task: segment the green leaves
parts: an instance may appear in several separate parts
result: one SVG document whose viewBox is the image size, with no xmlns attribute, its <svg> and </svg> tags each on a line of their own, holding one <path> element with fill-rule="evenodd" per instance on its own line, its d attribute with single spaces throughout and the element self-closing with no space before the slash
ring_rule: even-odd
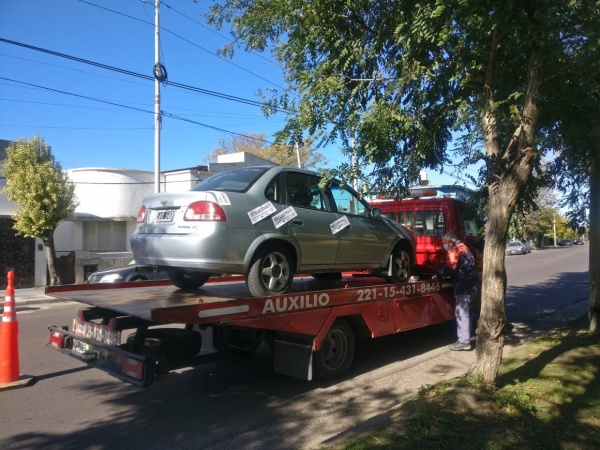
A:
<svg viewBox="0 0 600 450">
<path fill-rule="evenodd" d="M 290 84 L 287 90 L 271 92 L 272 97 L 265 100 L 272 112 L 277 105 L 285 105 L 289 115 L 282 136 L 309 135 L 315 143 L 341 145 L 343 151 L 356 156 L 363 169 L 386 161 L 391 171 L 408 171 L 402 182 L 413 183 L 419 173 L 412 169 L 420 159 L 423 168 L 442 169 L 448 154 L 452 133 L 470 139 L 470 144 L 457 147 L 468 151 L 457 155 L 466 162 L 472 161 L 473 147 L 482 145 L 484 126 L 481 119 L 486 113 L 491 122 L 485 127 L 495 135 L 489 139 L 496 143 L 495 161 L 509 158 L 509 147 L 516 129 L 530 118 L 523 117 L 526 102 L 533 103 L 526 93 L 531 80 L 530 60 L 533 49 L 540 54 L 537 64 L 543 91 L 535 95 L 535 103 L 543 112 L 541 119 L 545 127 L 562 121 L 565 110 L 561 110 L 559 92 L 568 92 L 568 83 L 581 77 L 573 71 L 587 67 L 592 74 L 598 75 L 598 10 L 596 1 L 560 2 L 482 2 L 478 0 L 422 0 L 415 2 L 388 0 L 375 1 L 363 0 L 332 1 L 266 0 L 223 0 L 214 5 L 209 16 L 210 23 L 231 22 L 235 38 L 247 49 L 270 49 L 283 68 L 285 78 Z M 490 172 L 509 169 L 509 164 L 491 164 Z M 375 172 L 387 177 L 387 171 L 377 166 Z M 488 173 L 489 177 L 500 177 L 501 173 Z"/>
<path fill-rule="evenodd" d="M 11 144 L 6 151 L 7 157 L 3 170 L 7 180 L 7 186 L 3 189 L 7 197 L 17 205 L 14 228 L 18 233 L 28 237 L 39 237 L 46 236 L 50 230 L 54 230 L 61 221 L 71 216 L 75 210 L 76 204 L 74 193 L 74 186 L 62 170 L 60 164 L 55 161 L 50 147 L 37 135 L 29 140 L 22 138 L 18 141 Z"/>
</svg>

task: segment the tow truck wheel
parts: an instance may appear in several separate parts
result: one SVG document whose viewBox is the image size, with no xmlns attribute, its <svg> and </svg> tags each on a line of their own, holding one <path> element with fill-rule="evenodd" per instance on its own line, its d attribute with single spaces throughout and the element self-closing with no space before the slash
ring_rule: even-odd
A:
<svg viewBox="0 0 600 450">
<path fill-rule="evenodd" d="M 390 283 L 397 284 L 406 282 L 410 279 L 413 263 L 409 252 L 405 247 L 397 246 L 392 253 L 391 261 L 392 267 L 391 274 L 385 277 L 387 282 Z"/>
<path fill-rule="evenodd" d="M 329 380 L 337 378 L 344 374 L 349 368 L 353 360 L 355 345 L 354 335 L 352 329 L 345 320 L 337 319 L 329 330 L 323 342 L 319 351 L 315 352 L 313 359 L 313 368 L 316 378 L 323 380 Z"/>
<path fill-rule="evenodd" d="M 264 330 L 250 328 L 229 326 L 216 327 L 214 337 L 216 346 L 221 351 L 227 351 L 231 349 L 237 350 L 241 350 L 245 352 L 252 352 L 258 349 L 264 340 L 266 335 Z"/>
<path fill-rule="evenodd" d="M 247 285 L 252 295 L 258 297 L 282 294 L 288 290 L 293 280 L 293 263 L 287 250 L 280 248 L 278 249 L 268 249 L 261 251 L 252 263 L 246 278 Z"/>
<path fill-rule="evenodd" d="M 211 274 L 200 272 L 170 271 L 168 271 L 167 274 L 169 279 L 173 285 L 181 289 L 189 290 L 198 288 L 205 284 L 209 278 Z"/>
</svg>

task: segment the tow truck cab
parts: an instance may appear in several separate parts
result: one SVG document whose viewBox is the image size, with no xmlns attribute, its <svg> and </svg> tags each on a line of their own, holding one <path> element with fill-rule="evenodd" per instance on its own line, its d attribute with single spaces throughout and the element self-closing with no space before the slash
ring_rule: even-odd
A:
<svg viewBox="0 0 600 450">
<path fill-rule="evenodd" d="M 454 186 L 438 186 L 427 188 L 411 188 L 409 197 L 400 199 L 378 197 L 369 201 L 371 206 L 380 208 L 382 213 L 391 219 L 404 225 L 414 232 L 416 243 L 416 259 L 415 272 L 430 273 L 434 272 L 441 266 L 445 264 L 446 253 L 443 247 L 442 236 L 449 231 L 454 231 L 460 240 L 468 246 L 476 260 L 479 272 L 481 275 L 483 260 L 483 240 L 478 233 L 483 224 L 472 206 L 466 202 L 466 191 L 458 189 Z"/>
</svg>

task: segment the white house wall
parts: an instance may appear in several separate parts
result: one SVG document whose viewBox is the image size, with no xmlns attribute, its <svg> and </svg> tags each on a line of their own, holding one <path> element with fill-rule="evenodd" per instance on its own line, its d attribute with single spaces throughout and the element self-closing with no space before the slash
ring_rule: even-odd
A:
<svg viewBox="0 0 600 450">
<path fill-rule="evenodd" d="M 67 170 L 69 178 L 75 183 L 75 194 L 79 202 L 76 211 L 76 215 L 112 219 L 130 219 L 136 217 L 144 196 L 153 192 L 154 188 L 152 172 L 109 168 L 79 168 Z"/>
<path fill-rule="evenodd" d="M 34 286 L 38 287 L 47 285 L 47 265 L 44 246 L 43 241 L 39 238 L 35 238 L 35 263 Z"/>
<path fill-rule="evenodd" d="M 57 251 L 58 256 L 60 256 L 62 252 L 67 251 L 67 252 L 72 251 L 81 250 L 83 241 L 81 224 L 79 222 L 67 221 L 62 221 L 55 230 L 53 235 L 55 248 Z"/>
</svg>

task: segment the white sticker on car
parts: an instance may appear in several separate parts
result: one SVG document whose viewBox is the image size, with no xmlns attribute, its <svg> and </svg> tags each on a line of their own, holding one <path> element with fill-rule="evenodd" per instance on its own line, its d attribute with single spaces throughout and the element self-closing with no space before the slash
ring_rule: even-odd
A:
<svg viewBox="0 0 600 450">
<path fill-rule="evenodd" d="M 297 213 L 293 207 L 289 205 L 289 207 L 285 209 L 281 212 L 272 217 L 273 222 L 276 228 L 279 228 L 297 216 Z"/>
<path fill-rule="evenodd" d="M 276 207 L 270 202 L 268 202 L 248 212 L 248 215 L 250 219 L 252 224 L 256 223 L 276 212 Z"/>
<path fill-rule="evenodd" d="M 231 205 L 230 201 L 226 193 L 220 192 L 213 192 L 219 205 Z"/>
<path fill-rule="evenodd" d="M 350 222 L 346 216 L 342 216 L 341 218 L 337 220 L 330 224 L 330 226 L 332 234 L 335 234 L 347 227 L 350 226 Z"/>
</svg>

